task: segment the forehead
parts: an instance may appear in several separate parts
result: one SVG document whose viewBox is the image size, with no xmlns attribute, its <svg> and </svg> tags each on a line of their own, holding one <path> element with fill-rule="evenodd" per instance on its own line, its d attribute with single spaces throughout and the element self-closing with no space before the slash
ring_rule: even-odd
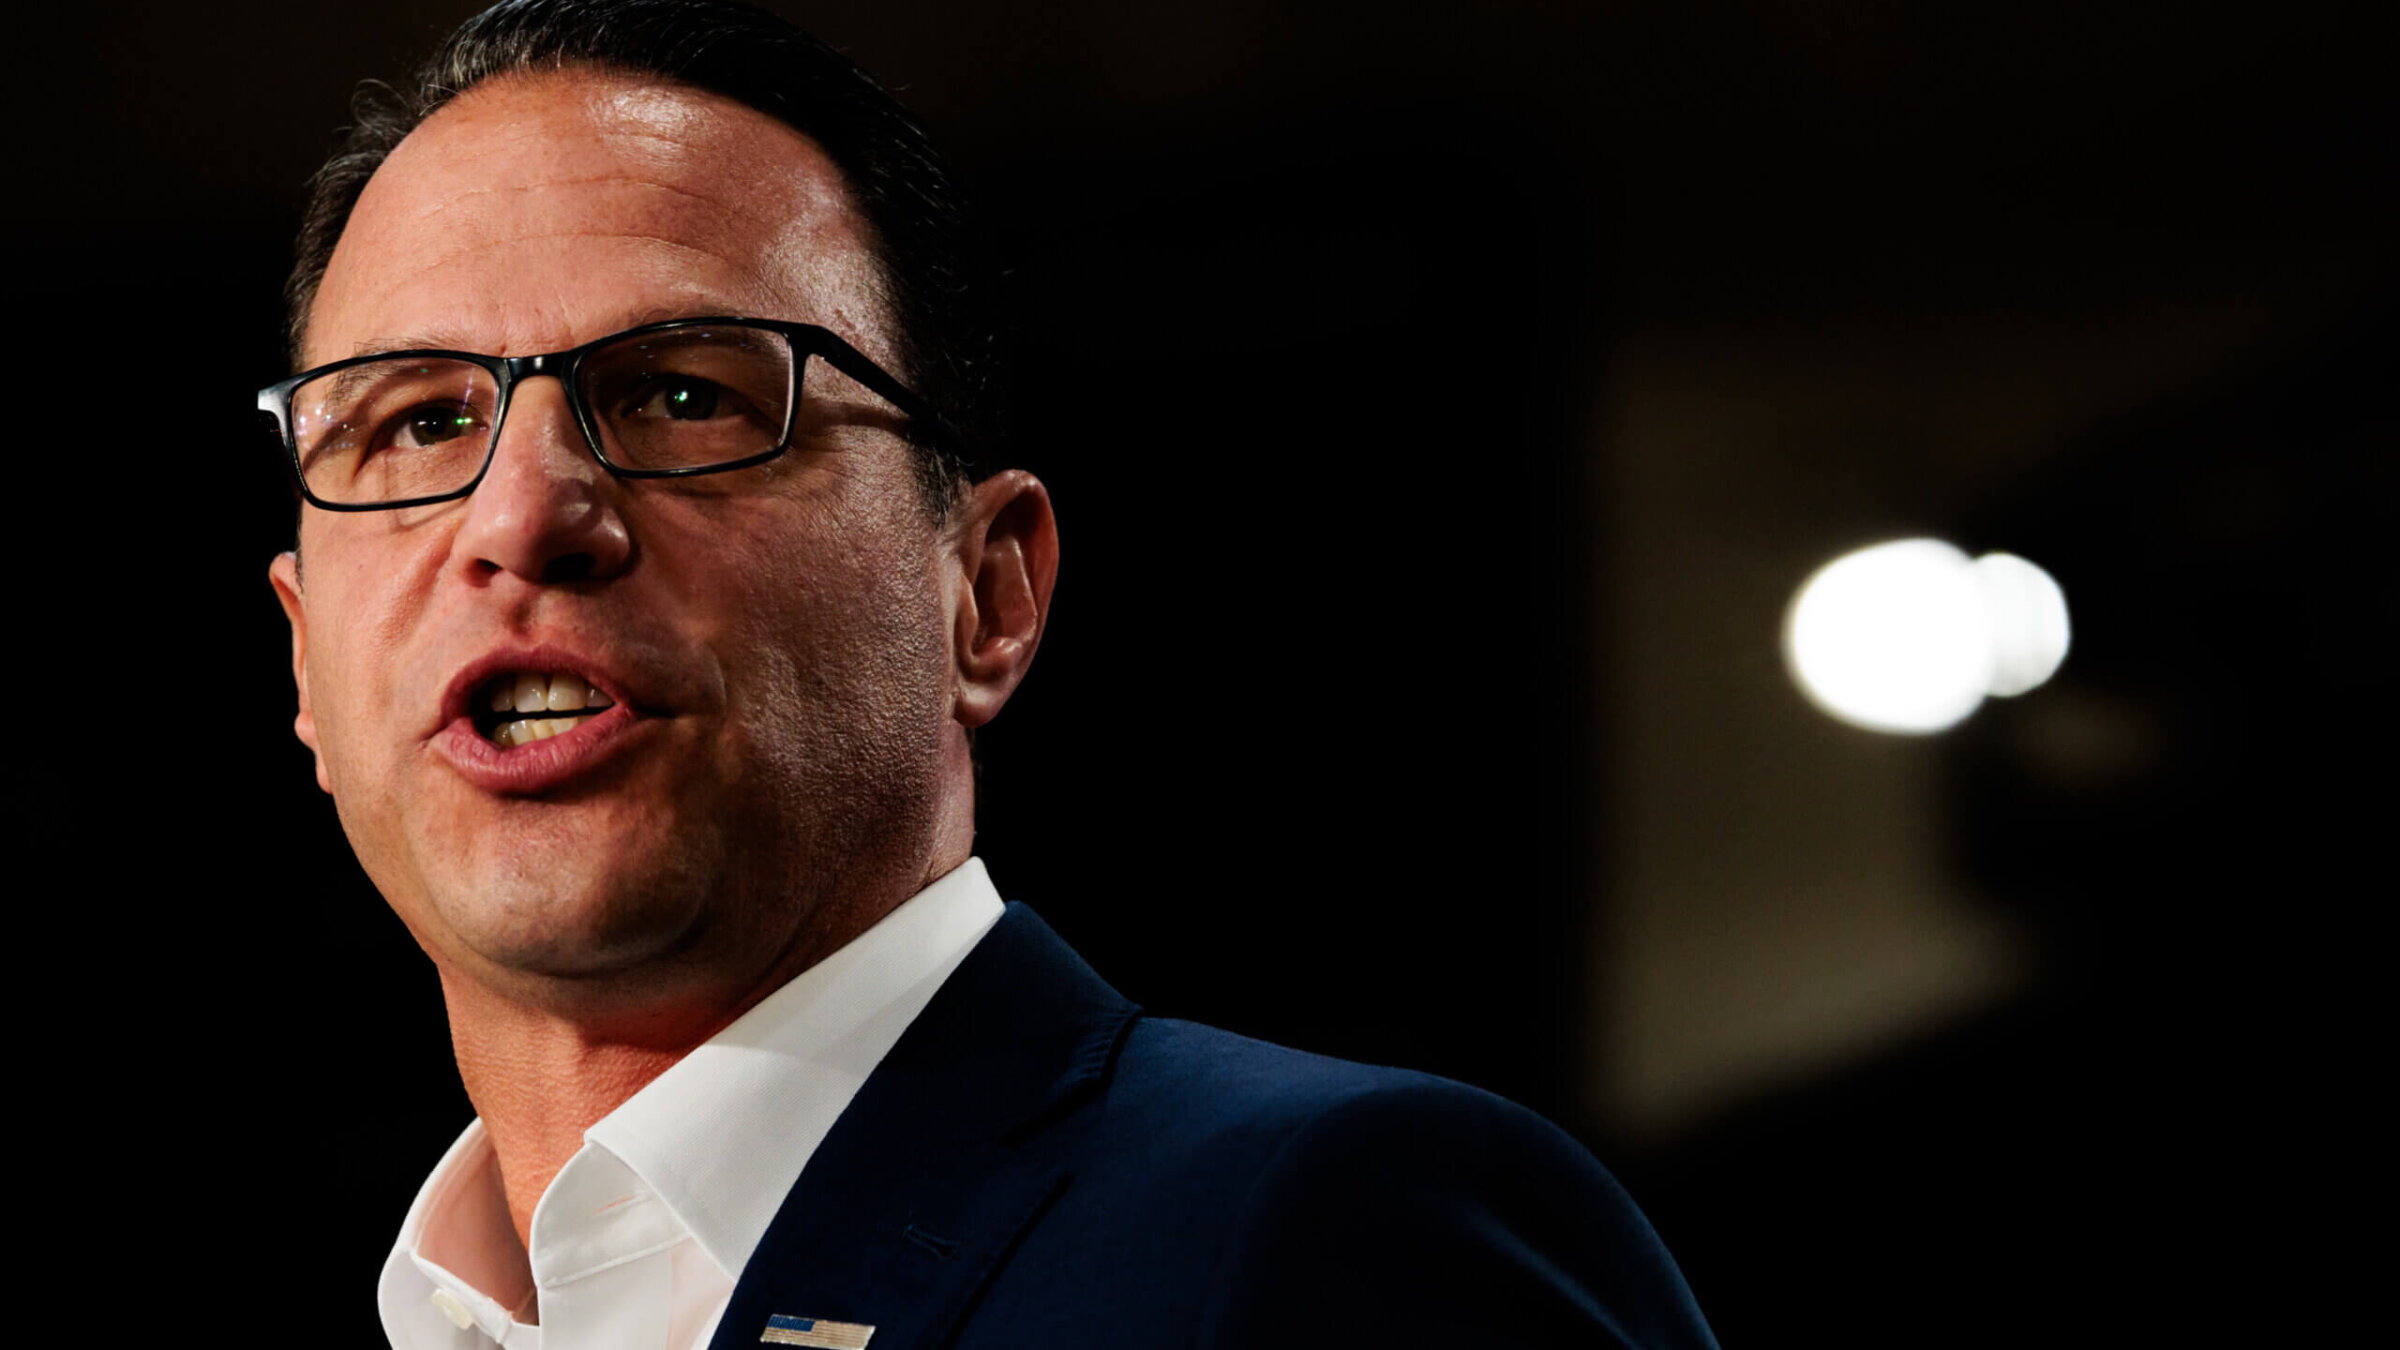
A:
<svg viewBox="0 0 2400 1350">
<path fill-rule="evenodd" d="M 304 362 L 311 365 L 379 347 L 425 344 L 503 354 L 558 350 L 651 318 L 727 312 L 823 323 L 876 357 L 889 357 L 868 234 L 837 168 L 814 142 L 788 126 L 736 102 L 689 87 L 590 69 L 501 77 L 466 92 L 405 138 L 368 182 L 330 260 L 310 317 Z"/>
</svg>

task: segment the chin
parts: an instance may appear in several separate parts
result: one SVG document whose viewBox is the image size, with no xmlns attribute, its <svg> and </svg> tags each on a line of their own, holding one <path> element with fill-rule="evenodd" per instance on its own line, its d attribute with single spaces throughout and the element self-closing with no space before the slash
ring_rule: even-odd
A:
<svg viewBox="0 0 2400 1350">
<path fill-rule="evenodd" d="M 546 979 L 596 979 L 636 969 L 662 970 L 708 935 L 712 911 L 721 908 L 725 886 L 712 870 L 680 865 L 640 867 L 597 850 L 578 847 L 558 849 L 556 858 L 515 856 L 477 881 L 434 901 L 442 923 L 468 951 L 499 970 Z"/>
</svg>

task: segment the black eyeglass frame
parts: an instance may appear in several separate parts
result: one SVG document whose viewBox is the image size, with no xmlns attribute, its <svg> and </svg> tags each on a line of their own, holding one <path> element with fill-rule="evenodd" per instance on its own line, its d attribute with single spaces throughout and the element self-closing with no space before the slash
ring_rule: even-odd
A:
<svg viewBox="0 0 2400 1350">
<path fill-rule="evenodd" d="M 274 418 L 294 482 L 307 503 L 332 512 L 360 512 L 409 508 L 460 499 L 471 495 L 489 472 L 515 385 L 527 376 L 544 375 L 558 378 L 593 457 L 615 477 L 634 479 L 693 477 L 749 467 L 777 458 L 789 448 L 797 419 L 807 357 L 816 356 L 885 400 L 910 420 L 912 431 L 965 462 L 965 439 L 933 406 L 840 337 L 820 325 L 736 316 L 710 316 L 641 324 L 559 352 L 508 357 L 441 349 L 406 349 L 347 358 L 308 370 L 258 390 L 257 410 Z M 774 332 L 790 343 L 795 357 L 783 426 L 774 444 L 766 451 L 723 463 L 659 469 L 628 468 L 609 461 L 597 421 L 575 379 L 589 353 L 646 334 L 712 326 L 735 326 Z M 495 381 L 493 424 L 482 465 L 465 485 L 451 492 L 384 502 L 346 503 L 322 500 L 308 487 L 293 426 L 291 398 L 302 385 L 345 369 L 385 361 L 436 358 L 473 364 L 485 370 Z"/>
</svg>

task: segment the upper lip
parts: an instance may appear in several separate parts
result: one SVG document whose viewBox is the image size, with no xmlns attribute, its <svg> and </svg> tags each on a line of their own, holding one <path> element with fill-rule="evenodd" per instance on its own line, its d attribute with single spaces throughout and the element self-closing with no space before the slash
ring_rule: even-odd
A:
<svg viewBox="0 0 2400 1350">
<path fill-rule="evenodd" d="M 506 645 L 474 658 L 455 672 L 443 690 L 436 730 L 474 715 L 477 695 L 497 676 L 513 673 L 576 674 L 617 704 L 638 707 L 643 703 L 632 687 L 633 681 L 602 658 L 555 644 Z"/>
</svg>

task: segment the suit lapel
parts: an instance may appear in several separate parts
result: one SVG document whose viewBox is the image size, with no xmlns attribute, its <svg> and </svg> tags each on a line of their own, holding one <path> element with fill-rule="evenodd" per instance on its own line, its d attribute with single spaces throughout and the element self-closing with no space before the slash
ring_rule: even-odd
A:
<svg viewBox="0 0 2400 1350">
<path fill-rule="evenodd" d="M 775 1314 L 874 1326 L 873 1350 L 937 1347 L 1019 1238 L 1069 1183 L 1073 1140 L 1081 1131 L 1078 1108 L 1098 1092 L 1137 1009 L 1107 985 L 1031 911 L 1015 903 L 945 983 L 877 1069 L 813 1155 L 742 1273 L 710 1350 L 750 1350 Z"/>
</svg>

